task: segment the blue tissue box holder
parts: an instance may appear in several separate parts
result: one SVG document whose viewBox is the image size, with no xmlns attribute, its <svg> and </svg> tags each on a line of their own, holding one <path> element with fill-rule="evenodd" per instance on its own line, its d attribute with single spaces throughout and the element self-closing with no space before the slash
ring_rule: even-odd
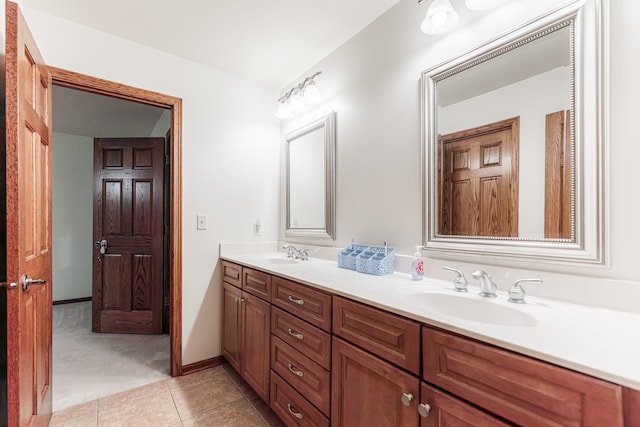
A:
<svg viewBox="0 0 640 427">
<path fill-rule="evenodd" d="M 368 274 L 377 275 L 393 274 L 395 263 L 395 248 L 386 247 L 386 255 L 384 247 L 377 246 L 353 245 L 353 248 L 350 246 L 342 250 L 338 255 L 338 267 L 345 268 Z"/>
</svg>

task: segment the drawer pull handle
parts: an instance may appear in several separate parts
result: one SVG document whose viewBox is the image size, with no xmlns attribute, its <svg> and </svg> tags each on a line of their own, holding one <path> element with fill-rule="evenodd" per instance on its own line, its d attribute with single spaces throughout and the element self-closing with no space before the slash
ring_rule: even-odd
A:
<svg viewBox="0 0 640 427">
<path fill-rule="evenodd" d="M 428 404 L 426 404 L 420 403 L 418 406 L 418 411 L 421 417 L 422 416 L 424 418 L 428 418 L 430 414 L 431 408 L 432 407 Z"/>
<path fill-rule="evenodd" d="M 304 300 L 295 298 L 294 297 L 290 295 L 291 296 L 288 296 L 289 301 L 290 301 L 296 304 L 300 305 L 304 305 Z"/>
<path fill-rule="evenodd" d="M 290 328 L 289 327 L 288 332 L 291 336 L 300 340 L 302 340 L 304 339 L 304 335 L 296 332 Z"/>
<path fill-rule="evenodd" d="M 301 371 L 294 369 L 293 365 L 289 363 L 288 366 L 289 371 L 295 375 L 300 376 L 298 377 L 303 377 L 304 373 Z"/>
<path fill-rule="evenodd" d="M 408 407 L 412 405 L 411 404 L 414 398 L 413 394 L 409 393 L 403 393 L 401 397 L 401 401 L 403 405 Z"/>
<path fill-rule="evenodd" d="M 293 406 L 289 403 L 287 404 L 289 413 L 293 416 L 299 419 L 301 419 L 303 418 L 303 414 L 302 413 L 293 411 L 292 408 Z"/>
</svg>

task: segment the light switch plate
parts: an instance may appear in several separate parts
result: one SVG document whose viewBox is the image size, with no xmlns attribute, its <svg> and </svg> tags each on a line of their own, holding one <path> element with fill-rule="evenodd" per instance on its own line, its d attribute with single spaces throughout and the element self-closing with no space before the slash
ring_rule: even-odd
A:
<svg viewBox="0 0 640 427">
<path fill-rule="evenodd" d="M 206 230 L 207 228 L 207 219 L 206 215 L 197 215 L 197 230 Z"/>
</svg>

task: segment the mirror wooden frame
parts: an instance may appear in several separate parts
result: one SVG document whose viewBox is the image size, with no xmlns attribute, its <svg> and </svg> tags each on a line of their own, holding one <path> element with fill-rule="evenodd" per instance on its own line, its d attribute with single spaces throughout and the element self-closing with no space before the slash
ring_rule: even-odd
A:
<svg viewBox="0 0 640 427">
<path fill-rule="evenodd" d="M 423 243 L 425 250 L 432 250 L 432 256 L 444 256 L 471 255 L 528 260 L 542 260 L 554 263 L 608 265 L 608 248 L 606 219 L 608 208 L 607 176 L 608 128 L 608 61 L 605 43 L 608 39 L 606 7 L 601 0 L 577 0 L 551 11 L 466 53 L 422 73 L 421 86 L 423 165 L 422 190 L 423 200 Z M 571 27 L 571 49 L 573 53 L 573 74 L 572 100 L 573 110 L 572 131 L 574 168 L 573 207 L 573 230 L 571 239 L 531 239 L 438 235 L 438 181 L 437 155 L 438 139 L 437 116 L 437 83 L 442 79 L 522 45 L 554 30 L 567 26 Z"/>
<path fill-rule="evenodd" d="M 336 113 L 332 111 L 326 115 L 298 129 L 285 134 L 286 150 L 286 176 L 285 237 L 290 239 L 335 240 L 335 153 L 336 138 L 335 119 Z M 324 136 L 325 194 L 325 223 L 324 228 L 290 228 L 290 146 L 291 142 L 317 129 L 323 129 Z"/>
</svg>

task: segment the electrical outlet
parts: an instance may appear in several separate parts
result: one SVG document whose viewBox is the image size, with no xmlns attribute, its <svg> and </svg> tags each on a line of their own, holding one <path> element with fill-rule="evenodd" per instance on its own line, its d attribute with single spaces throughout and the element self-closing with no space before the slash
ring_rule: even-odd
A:
<svg viewBox="0 0 640 427">
<path fill-rule="evenodd" d="M 207 228 L 207 219 L 206 215 L 197 215 L 197 230 L 206 230 Z"/>
<path fill-rule="evenodd" d="M 260 237 L 261 235 L 261 225 L 260 221 L 256 221 L 253 225 L 253 233 L 254 237 Z"/>
</svg>

